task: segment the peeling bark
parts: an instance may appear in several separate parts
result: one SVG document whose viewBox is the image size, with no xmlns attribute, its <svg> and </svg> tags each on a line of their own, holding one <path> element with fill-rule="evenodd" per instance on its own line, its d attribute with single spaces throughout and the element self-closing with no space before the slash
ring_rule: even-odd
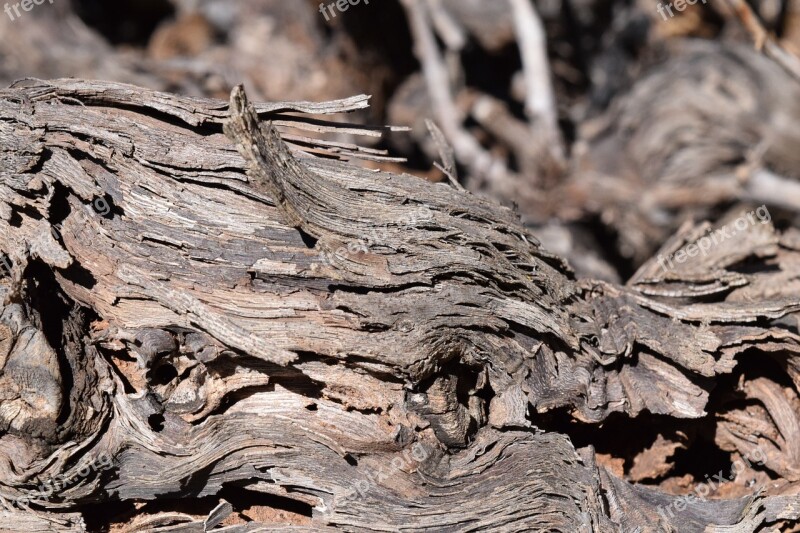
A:
<svg viewBox="0 0 800 533">
<path fill-rule="evenodd" d="M 626 286 L 575 278 L 566 262 L 542 249 L 513 212 L 452 187 L 408 176 L 366 170 L 336 157 L 385 156 L 352 146 L 292 137 L 292 129 L 372 135 L 376 131 L 307 117 L 364 107 L 363 97 L 325 104 L 285 103 L 250 105 L 240 88 L 226 102 L 169 95 L 111 83 L 57 80 L 29 81 L 0 92 L 0 249 L 9 258 L 10 276 L 0 280 L 0 391 L 0 496 L 11 501 L 48 479 L 68 478 L 67 487 L 0 518 L 0 529 L 81 531 L 86 506 L 101 502 L 139 502 L 214 497 L 231 488 L 305 507 L 311 520 L 293 530 L 516 531 L 715 531 L 724 525 L 743 531 L 798 518 L 796 422 L 790 407 L 797 404 L 800 296 L 783 281 L 798 276 L 798 240 L 765 224 L 712 255 L 662 274 L 653 258 Z M 613 416 L 635 417 L 645 412 L 684 421 L 708 416 L 710 392 L 743 361 L 768 360 L 781 364 L 794 388 L 781 389 L 757 380 L 742 383 L 742 390 L 768 412 L 775 426 L 748 433 L 747 410 L 721 410 L 720 448 L 744 455 L 775 441 L 762 468 L 787 484 L 735 499 L 692 502 L 670 515 L 676 496 L 620 478 L 598 463 L 592 446 L 576 449 L 567 435 L 546 426 L 553 412 L 593 427 Z M 167 511 L 141 518 L 137 526 L 151 531 L 203 531 L 217 526 L 231 510 L 223 504 L 204 519 Z M 704 228 L 686 227 L 665 246 L 680 247 L 701 238 Z M 106 455 L 114 458 L 111 469 L 88 468 Z M 234 525 L 230 531 L 253 531 L 257 523 Z"/>
</svg>

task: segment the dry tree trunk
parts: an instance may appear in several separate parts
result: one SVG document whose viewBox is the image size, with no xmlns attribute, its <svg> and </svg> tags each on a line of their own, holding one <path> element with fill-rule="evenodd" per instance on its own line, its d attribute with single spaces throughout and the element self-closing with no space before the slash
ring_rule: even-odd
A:
<svg viewBox="0 0 800 533">
<path fill-rule="evenodd" d="M 800 499 L 788 490 L 717 502 L 691 501 L 683 512 L 663 512 L 676 497 L 619 479 L 597 463 L 591 446 L 576 451 L 567 435 L 541 428 L 544 412 L 559 410 L 593 425 L 618 412 L 630 417 L 646 411 L 679 419 L 703 417 L 716 376 L 730 373 L 740 359 L 776 358 L 798 386 L 800 337 L 787 317 L 800 309 L 800 296 L 784 281 L 797 275 L 798 239 L 764 226 L 702 262 L 690 263 L 663 280 L 652 262 L 627 286 L 576 280 L 562 260 L 543 251 L 512 212 L 454 188 L 407 176 L 365 170 L 342 161 L 308 153 L 381 157 L 353 146 L 288 136 L 287 129 L 375 133 L 306 117 L 364 107 L 364 98 L 324 104 L 248 104 L 242 91 L 235 90 L 230 102 L 179 97 L 111 83 L 58 80 L 28 82 L 0 92 L 0 251 L 7 253 L 10 276 L 0 281 L 0 495 L 9 503 L 45 480 L 72 479 L 25 511 L 13 506 L 0 517 L 0 530 L 80 531 L 92 502 L 134 502 L 215 496 L 230 487 L 296 502 L 308 509 L 309 522 L 286 530 L 435 531 L 704 531 L 707 525 L 738 525 L 730 531 L 755 531 L 764 524 L 798 519 Z M 768 468 L 790 482 L 798 461 L 792 419 L 766 385 L 761 395 L 784 440 L 767 438 L 768 428 L 726 441 L 727 450 L 745 455 L 754 445 L 769 448 Z M 139 516 L 130 531 L 204 531 L 214 529 L 231 509 L 224 503 L 203 521 L 175 511 Z M 676 236 L 670 247 L 699 238 L 697 228 Z M 748 274 L 733 267 L 747 257 L 760 259 Z M 253 531 L 266 524 L 250 522 L 225 531 Z M 87 469 L 108 455 L 111 469 Z M 748 427 L 741 416 L 731 431 Z"/>
</svg>

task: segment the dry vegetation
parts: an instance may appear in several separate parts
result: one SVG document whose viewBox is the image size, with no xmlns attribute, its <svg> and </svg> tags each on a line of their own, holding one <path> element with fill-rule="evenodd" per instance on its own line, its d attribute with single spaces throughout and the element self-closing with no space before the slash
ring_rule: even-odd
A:
<svg viewBox="0 0 800 533">
<path fill-rule="evenodd" d="M 371 0 L 322 16 L 318 2 L 301 0 L 55 0 L 13 18 L 0 13 L 0 310 L 0 532 L 482 531 L 719 532 L 800 531 L 800 61 L 800 0 L 707 0 L 663 19 L 654 0 Z"/>
</svg>

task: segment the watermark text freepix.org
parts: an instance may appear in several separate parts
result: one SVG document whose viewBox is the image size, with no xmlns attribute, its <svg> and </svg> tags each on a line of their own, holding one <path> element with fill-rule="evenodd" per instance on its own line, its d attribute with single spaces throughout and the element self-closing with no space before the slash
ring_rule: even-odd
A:
<svg viewBox="0 0 800 533">
<path fill-rule="evenodd" d="M 398 455 L 393 458 L 390 463 L 391 468 L 387 472 L 382 465 L 377 471 L 371 471 L 366 473 L 366 479 L 361 479 L 356 481 L 352 490 L 345 494 L 341 503 L 344 504 L 349 500 L 357 500 L 366 496 L 372 488 L 381 484 L 390 476 L 402 471 L 406 471 L 421 463 L 427 459 L 429 455 L 429 451 L 421 443 L 417 442 L 411 448 L 403 451 L 402 455 Z"/>
<path fill-rule="evenodd" d="M 766 206 L 762 205 L 756 209 L 745 214 L 728 224 L 703 236 L 695 242 L 691 243 L 665 258 L 661 253 L 657 258 L 663 273 L 675 267 L 673 261 L 679 264 L 684 263 L 689 257 L 695 257 L 699 254 L 706 256 L 713 247 L 728 239 L 732 238 L 738 233 L 744 231 L 750 226 L 754 226 L 758 219 L 763 225 L 771 222 L 771 215 Z"/>
<path fill-rule="evenodd" d="M 342 13 L 346 12 L 350 6 L 357 6 L 362 0 L 338 0 L 330 3 L 326 7 L 325 3 L 320 3 L 319 10 L 324 16 L 326 21 L 329 21 L 337 16 L 337 10 Z M 363 0 L 365 5 L 369 5 L 369 0 Z M 330 11 L 331 16 L 329 16 L 328 11 Z"/>
<path fill-rule="evenodd" d="M 350 254 L 363 253 L 368 253 L 371 246 L 376 246 L 385 245 L 389 239 L 388 228 L 390 224 L 388 223 L 383 225 L 382 229 L 377 227 L 373 228 L 369 235 L 364 235 L 361 239 L 352 241 L 345 246 L 341 247 L 330 253 L 321 253 L 321 259 L 324 264 L 333 265 L 337 259 L 340 260 L 346 259 Z M 396 226 L 400 229 L 408 228 L 415 225 L 420 222 L 431 220 L 433 217 L 433 212 L 428 206 L 422 206 L 412 212 L 408 215 L 393 221 L 391 225 Z"/>
<path fill-rule="evenodd" d="M 20 9 L 21 8 L 23 12 L 28 12 L 32 10 L 35 5 L 42 5 L 46 1 L 53 5 L 54 0 L 23 0 L 14 4 L 5 3 L 4 10 L 12 21 L 22 16 Z"/>
<path fill-rule="evenodd" d="M 726 476 L 726 470 L 721 470 L 712 478 L 709 474 L 705 478 L 705 482 L 697 485 L 691 493 L 676 499 L 670 504 L 666 506 L 662 505 L 658 507 L 658 513 L 666 520 L 675 516 L 673 508 L 679 512 L 683 511 L 688 507 L 692 500 L 698 499 L 704 501 L 708 495 L 717 490 L 720 485 L 726 481 L 732 481 L 749 467 L 752 467 L 751 462 L 759 465 L 763 465 L 767 458 L 766 454 L 761 447 L 757 447 L 754 451 L 741 459 L 737 459 L 732 465 L 730 476 Z M 716 479 L 717 484 L 713 483 Z"/>
<path fill-rule="evenodd" d="M 111 206 L 107 200 L 102 196 L 97 196 L 91 204 L 95 213 L 105 217 L 111 212 Z M 12 276 L 12 266 L 8 258 L 0 252 L 0 276 Z M 52 224 L 51 231 L 52 238 L 56 240 L 63 240 L 62 232 L 63 228 L 62 223 Z M 83 211 L 78 210 L 75 215 L 78 222 L 86 222 L 87 218 Z M 40 242 L 44 235 L 39 235 L 35 241 Z"/>
<path fill-rule="evenodd" d="M 675 13 L 672 11 L 673 7 L 677 10 L 681 12 L 685 10 L 687 5 L 695 5 L 699 0 L 676 0 L 665 5 L 661 3 L 658 4 L 657 9 L 658 13 L 662 16 L 665 21 L 669 20 L 666 13 L 669 13 L 669 18 L 675 17 Z M 703 4 L 707 4 L 707 0 L 700 0 Z"/>
<path fill-rule="evenodd" d="M 44 501 L 60 491 L 69 487 L 81 479 L 87 478 L 93 472 L 97 472 L 110 469 L 113 465 L 113 460 L 111 456 L 103 452 L 91 463 L 83 466 L 72 475 L 68 476 L 61 474 L 49 479 L 38 485 L 37 490 L 31 490 L 23 491 L 24 495 L 16 498 L 12 500 L 8 500 L 0 496 L 0 507 L 2 507 L 2 516 L 8 516 L 10 511 L 15 509 L 29 511 L 29 504 L 34 503 L 42 504 Z"/>
</svg>

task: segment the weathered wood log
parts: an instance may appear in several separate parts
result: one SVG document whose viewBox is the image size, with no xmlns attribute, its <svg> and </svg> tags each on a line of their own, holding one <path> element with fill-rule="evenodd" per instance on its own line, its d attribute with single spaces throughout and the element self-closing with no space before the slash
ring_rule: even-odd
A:
<svg viewBox="0 0 800 533">
<path fill-rule="evenodd" d="M 777 360 L 796 389 L 800 382 L 796 313 L 800 308 L 796 286 L 800 249 L 796 236 L 762 224 L 709 254 L 662 273 L 654 259 L 626 286 L 575 279 L 565 262 L 542 249 L 513 212 L 457 189 L 408 176 L 366 170 L 330 156 L 363 154 L 358 147 L 286 136 L 286 127 L 372 133 L 304 116 L 347 111 L 364 105 L 363 97 L 325 104 L 249 104 L 240 88 L 225 102 L 176 96 L 110 83 L 60 80 L 26 82 L 0 92 L 0 250 L 10 275 L 0 280 L 0 492 L 8 512 L 0 517 L 2 531 L 83 530 L 87 507 L 97 502 L 161 502 L 164 512 L 138 515 L 131 530 L 207 531 L 224 521 L 233 508 L 223 504 L 204 518 L 171 511 L 169 501 L 218 496 L 228 489 L 261 496 L 264 502 L 290 502 L 309 519 L 291 530 L 410 531 L 718 531 L 722 525 L 744 532 L 799 517 L 796 445 L 772 446 L 764 467 L 786 483 L 738 499 L 688 502 L 656 489 L 632 484 L 599 465 L 592 446 L 576 449 L 567 435 L 547 427 L 549 412 L 595 427 L 612 415 L 634 417 L 646 412 L 680 420 L 707 417 L 709 392 L 742 361 Z M 730 410 L 724 449 L 745 456 L 770 443 L 771 426 L 743 435 L 744 417 Z M 797 439 L 797 426 L 769 386 L 753 381 L 754 394 L 773 418 L 785 444 Z M 683 229 L 665 253 L 702 238 L 704 227 Z M 58 488 L 33 497 L 27 491 L 55 481 Z M 259 523 L 233 524 L 227 531 L 254 531 Z M 749 272 L 739 268 L 743 260 L 754 261 Z"/>
</svg>

